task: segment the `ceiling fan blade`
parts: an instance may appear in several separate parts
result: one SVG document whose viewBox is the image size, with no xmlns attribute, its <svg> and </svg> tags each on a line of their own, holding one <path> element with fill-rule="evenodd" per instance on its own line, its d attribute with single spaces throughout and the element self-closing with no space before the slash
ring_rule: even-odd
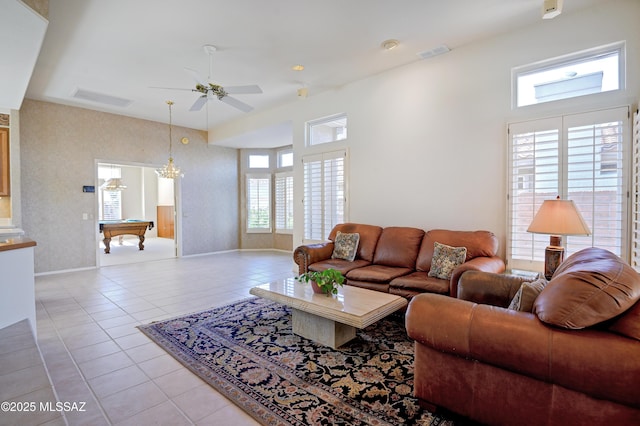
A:
<svg viewBox="0 0 640 426">
<path fill-rule="evenodd" d="M 224 87 L 224 92 L 231 94 L 258 94 L 263 93 L 262 89 L 257 85 L 246 85 L 244 86 L 234 86 Z"/>
<path fill-rule="evenodd" d="M 208 100 L 207 96 L 200 96 L 195 102 L 189 110 L 190 111 L 200 111 L 207 101 Z"/>
<path fill-rule="evenodd" d="M 204 86 L 207 86 L 207 83 L 202 80 L 199 75 L 195 70 L 188 68 L 185 67 L 184 69 L 194 80 L 197 84 L 200 84 Z"/>
<path fill-rule="evenodd" d="M 238 109 L 244 112 L 249 112 L 253 110 L 253 107 L 235 98 L 227 96 L 226 96 L 221 99 L 220 100 L 225 103 Z"/>
<path fill-rule="evenodd" d="M 193 89 L 181 88 L 165 87 L 162 87 L 150 86 L 149 88 L 155 89 L 172 90 L 190 91 L 194 90 Z"/>
</svg>

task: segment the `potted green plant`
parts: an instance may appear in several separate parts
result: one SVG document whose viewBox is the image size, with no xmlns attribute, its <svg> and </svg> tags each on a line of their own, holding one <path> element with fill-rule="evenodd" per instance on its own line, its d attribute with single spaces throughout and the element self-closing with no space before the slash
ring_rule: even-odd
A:
<svg viewBox="0 0 640 426">
<path fill-rule="evenodd" d="M 300 282 L 308 283 L 309 282 L 316 293 L 323 293 L 327 295 L 332 294 L 337 294 L 338 290 L 338 286 L 342 286 L 345 279 L 341 272 L 334 269 L 330 268 L 322 271 L 310 271 L 302 274 L 296 278 Z"/>
</svg>

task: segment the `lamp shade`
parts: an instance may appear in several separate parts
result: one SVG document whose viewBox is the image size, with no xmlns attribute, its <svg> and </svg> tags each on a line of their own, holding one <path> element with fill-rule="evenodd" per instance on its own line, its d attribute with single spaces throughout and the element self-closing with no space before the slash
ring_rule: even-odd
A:
<svg viewBox="0 0 640 426">
<path fill-rule="evenodd" d="M 588 226 L 572 200 L 562 200 L 558 198 L 554 200 L 545 200 L 528 228 L 527 232 L 543 234 L 558 235 L 590 235 L 591 233 Z"/>
</svg>

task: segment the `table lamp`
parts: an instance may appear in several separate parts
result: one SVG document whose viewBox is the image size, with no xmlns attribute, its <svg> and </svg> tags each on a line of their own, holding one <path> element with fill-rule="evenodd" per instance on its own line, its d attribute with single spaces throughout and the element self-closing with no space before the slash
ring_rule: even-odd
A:
<svg viewBox="0 0 640 426">
<path fill-rule="evenodd" d="M 564 254 L 565 250 L 561 242 L 561 237 L 568 235 L 589 235 L 591 234 L 588 226 L 572 200 L 561 200 L 559 196 L 554 200 L 545 200 L 528 228 L 527 232 L 550 235 L 550 244 L 545 250 L 545 269 L 544 276 L 549 281 L 557 268 L 564 259 Z"/>
</svg>

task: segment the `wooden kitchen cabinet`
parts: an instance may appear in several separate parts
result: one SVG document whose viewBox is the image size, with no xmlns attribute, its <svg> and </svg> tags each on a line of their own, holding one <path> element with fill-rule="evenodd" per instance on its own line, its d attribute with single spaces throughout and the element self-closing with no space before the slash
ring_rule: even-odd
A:
<svg viewBox="0 0 640 426">
<path fill-rule="evenodd" d="M 157 234 L 159 238 L 174 238 L 174 206 L 157 206 Z"/>
</svg>

